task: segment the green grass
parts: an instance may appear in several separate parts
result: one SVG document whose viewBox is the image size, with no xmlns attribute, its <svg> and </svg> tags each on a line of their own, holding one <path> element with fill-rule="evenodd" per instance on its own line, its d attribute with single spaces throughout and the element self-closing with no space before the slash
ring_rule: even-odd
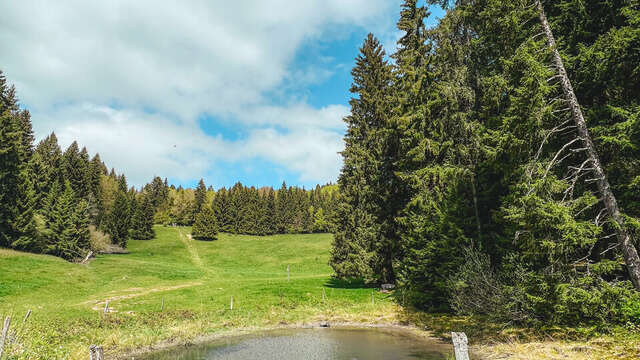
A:
<svg viewBox="0 0 640 360">
<path fill-rule="evenodd" d="M 9 346 L 10 358 L 25 359 L 52 359 L 56 358 L 87 359 L 89 344 L 102 344 L 109 355 L 115 355 L 159 343 L 183 343 L 191 341 L 198 336 L 231 333 L 235 329 L 257 329 L 289 324 L 309 323 L 325 319 L 352 322 L 384 322 L 397 310 L 389 296 L 375 291 L 375 302 L 371 300 L 372 289 L 359 286 L 351 286 L 331 281 L 331 268 L 327 265 L 332 234 L 286 235 L 260 237 L 220 234 L 219 240 L 211 242 L 194 241 L 189 238 L 190 228 L 156 227 L 157 237 L 149 241 L 130 241 L 128 248 L 130 255 L 100 255 L 87 265 L 73 264 L 54 257 L 29 254 L 0 249 L 0 316 L 12 315 L 16 340 Z M 29 308 L 34 312 L 25 324 L 21 319 Z M 112 311 L 105 315 L 102 311 L 106 298 Z M 234 310 L 228 309 L 232 295 L 234 300 Z M 291 279 L 287 281 L 287 264 L 290 268 Z M 323 288 L 327 300 L 322 300 Z M 164 299 L 164 311 L 159 310 Z"/>
</svg>

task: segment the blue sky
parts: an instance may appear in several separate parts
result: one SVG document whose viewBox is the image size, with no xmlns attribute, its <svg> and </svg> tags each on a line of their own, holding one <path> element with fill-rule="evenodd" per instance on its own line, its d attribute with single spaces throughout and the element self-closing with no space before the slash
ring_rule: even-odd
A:
<svg viewBox="0 0 640 360">
<path fill-rule="evenodd" d="M 76 139 L 92 153 L 98 152 L 107 165 L 125 173 L 133 185 L 143 185 L 155 175 L 168 178 L 175 185 L 192 186 L 201 178 L 216 188 L 240 181 L 248 185 L 280 185 L 282 181 L 308 187 L 336 180 L 340 169 L 344 125 L 341 120 L 348 112 L 350 72 L 362 41 L 368 32 L 373 32 L 391 52 L 399 35 L 395 27 L 401 0 L 347 0 L 190 1 L 186 2 L 118 1 L 96 3 L 77 0 L 63 3 L 28 1 L 0 3 L 0 12 L 7 15 L 0 25 L 0 68 L 16 86 L 23 105 L 30 109 L 37 139 L 55 130 L 63 147 Z"/>
</svg>

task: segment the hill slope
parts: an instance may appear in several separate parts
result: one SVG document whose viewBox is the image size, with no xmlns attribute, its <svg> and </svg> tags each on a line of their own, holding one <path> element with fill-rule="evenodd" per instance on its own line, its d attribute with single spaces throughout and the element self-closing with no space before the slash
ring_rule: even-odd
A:
<svg viewBox="0 0 640 360">
<path fill-rule="evenodd" d="M 9 351 L 19 358 L 61 358 L 86 359 L 89 344 L 102 344 L 111 355 L 162 342 L 182 343 L 201 335 L 223 333 L 235 328 L 264 327 L 315 321 L 327 318 L 350 320 L 369 320 L 393 313 L 394 304 L 382 294 L 375 292 L 375 305 L 371 300 L 371 289 L 331 282 L 331 270 L 327 263 L 332 236 L 328 234 L 288 235 L 257 237 L 220 234 L 219 241 L 205 242 L 192 240 L 189 235 L 191 229 L 156 227 L 156 239 L 148 241 L 131 241 L 128 255 L 101 255 L 87 265 L 72 264 L 54 257 L 21 253 L 0 248 L 0 315 L 13 315 L 17 340 Z M 25 324 L 20 321 L 29 308 L 34 312 Z M 108 314 L 103 314 L 106 300 L 110 302 Z M 231 295 L 234 300 L 234 310 L 229 310 Z M 290 269 L 290 281 L 287 281 L 287 265 Z M 323 288 L 327 298 L 323 302 Z"/>
</svg>

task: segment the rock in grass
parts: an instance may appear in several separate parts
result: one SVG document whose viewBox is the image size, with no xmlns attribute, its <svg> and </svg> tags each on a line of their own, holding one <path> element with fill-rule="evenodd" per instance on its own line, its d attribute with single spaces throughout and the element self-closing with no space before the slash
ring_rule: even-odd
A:
<svg viewBox="0 0 640 360">
<path fill-rule="evenodd" d="M 394 284 L 382 284 L 381 287 L 382 290 L 386 290 L 387 291 L 392 290 L 396 287 L 395 286 Z"/>
</svg>

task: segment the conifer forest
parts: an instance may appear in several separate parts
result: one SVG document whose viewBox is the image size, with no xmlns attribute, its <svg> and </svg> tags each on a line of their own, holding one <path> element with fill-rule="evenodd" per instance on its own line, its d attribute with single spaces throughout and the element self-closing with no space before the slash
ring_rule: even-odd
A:
<svg viewBox="0 0 640 360">
<path fill-rule="evenodd" d="M 309 188 L 298 185 L 256 186 L 239 182 L 230 187 L 208 185 L 203 178 L 194 187 L 170 184 L 171 174 L 155 176 L 142 186 L 130 185 L 124 170 L 111 168 L 89 145 L 75 141 L 63 149 L 55 133 L 37 139 L 29 110 L 21 104 L 19 83 L 0 71 L 0 303 L 25 291 L 2 280 L 5 275 L 17 283 L 28 278 L 10 270 L 18 256 L 50 255 L 67 267 L 107 263 L 107 256 L 133 256 L 131 261 L 152 261 L 154 256 L 173 256 L 174 246 L 185 246 L 184 256 L 195 269 L 177 270 L 181 257 L 161 259 L 167 267 L 165 291 L 206 284 L 209 292 L 232 288 L 191 276 L 214 276 L 206 264 L 216 262 L 216 276 L 225 279 L 224 265 L 233 275 L 256 270 L 243 291 L 259 298 L 250 307 L 238 293 L 226 293 L 218 306 L 230 312 L 206 312 L 206 301 L 219 301 L 218 293 L 185 292 L 172 309 L 148 323 L 127 313 L 146 314 L 155 310 L 127 308 L 89 335 L 94 343 L 106 343 L 110 331 L 125 323 L 132 334 L 146 328 L 148 338 L 112 343 L 113 354 L 124 354 L 138 346 L 184 337 L 185 344 L 205 330 L 304 323 L 310 319 L 338 319 L 346 324 L 359 317 L 373 324 L 393 316 L 395 323 L 429 329 L 436 321 L 418 322 L 418 318 L 474 319 L 486 329 L 527 329 L 543 337 L 560 328 L 580 339 L 622 332 L 640 354 L 640 155 L 640 0 L 404 0 L 393 16 L 398 40 L 393 44 L 371 32 L 362 41 L 351 75 L 340 171 L 334 182 Z M 54 358 L 80 358 L 82 343 L 79 339 Z M 71 333 L 73 326 L 88 326 L 80 312 L 56 331 Z M 46 354 L 32 357 L 16 346 L 7 359 L 48 358 Z M 23 346 L 54 352 L 35 339 Z M 287 291 L 296 277 L 308 287 Z M 234 297 L 243 317 L 233 319 Z M 272 261 L 266 271 L 259 270 L 259 261 Z M 128 272 L 109 276 L 125 282 Z M 287 276 L 282 284 L 272 285 L 276 276 Z M 295 266 L 315 268 L 299 275 Z M 444 11 L 435 21 L 432 12 L 436 7 Z M 180 317 L 183 328 L 167 321 Z M 156 326 L 167 331 L 161 334 L 148 330 Z M 489 343 L 488 339 L 479 335 L 475 341 Z M 264 283 L 250 283 L 264 275 Z"/>
<path fill-rule="evenodd" d="M 403 3 L 397 28 L 402 32 L 396 52 L 388 55 L 373 34 L 365 39 L 353 71 L 351 114 L 345 118 L 348 128 L 345 138 L 344 163 L 338 182 L 340 195 L 331 263 L 338 277 L 361 277 L 372 283 L 397 282 L 412 304 L 426 310 L 486 315 L 500 321 L 536 324 L 619 323 L 639 321 L 640 261 L 636 250 L 640 233 L 640 24 L 640 8 L 637 1 L 473 1 L 441 2 L 449 10 L 434 28 L 425 28 L 428 9 L 412 0 Z"/>
</svg>

